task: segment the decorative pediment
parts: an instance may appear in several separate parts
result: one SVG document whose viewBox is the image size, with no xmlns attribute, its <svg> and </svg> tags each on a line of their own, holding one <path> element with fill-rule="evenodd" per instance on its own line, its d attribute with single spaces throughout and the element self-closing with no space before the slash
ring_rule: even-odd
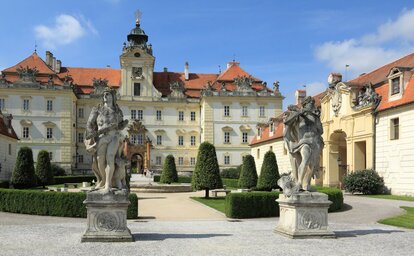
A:
<svg viewBox="0 0 414 256">
<path fill-rule="evenodd" d="M 201 91 L 201 95 L 204 96 L 212 96 L 213 94 L 213 89 L 211 81 L 208 81 L 206 85 L 205 85 L 203 90 Z"/>
<path fill-rule="evenodd" d="M 185 89 L 184 84 L 182 82 L 178 81 L 173 81 L 175 82 L 171 82 L 170 85 L 171 95 L 170 93 L 169 98 L 177 98 L 179 99 L 184 98 L 186 97 L 184 93 Z"/>
<path fill-rule="evenodd" d="M 130 121 L 128 125 L 127 131 L 129 135 L 134 134 L 145 133 L 147 131 L 145 127 L 141 122 L 141 121 L 135 119 L 135 120 Z"/>
<path fill-rule="evenodd" d="M 328 92 L 329 96 L 331 100 L 331 104 L 333 112 L 334 112 L 335 116 L 338 116 L 340 110 L 342 105 L 342 93 L 344 92 L 348 92 L 351 90 L 350 89 L 346 84 L 342 82 L 339 82 L 334 85 L 329 87 Z"/>
<path fill-rule="evenodd" d="M 46 127 L 55 127 L 56 125 L 56 124 L 50 121 L 45 122 L 41 123 Z"/>
<path fill-rule="evenodd" d="M 163 129 L 158 129 L 153 132 L 156 134 L 163 134 L 167 132 Z"/>
<path fill-rule="evenodd" d="M 233 131 L 233 128 L 229 126 L 226 126 L 222 127 L 222 130 L 226 132 L 230 132 Z"/>
<path fill-rule="evenodd" d="M 242 131 L 248 132 L 252 130 L 252 128 L 248 125 L 243 125 L 239 126 L 239 129 Z"/>
<path fill-rule="evenodd" d="M 177 129 L 176 132 L 177 135 L 182 135 L 186 134 L 186 130 L 184 129 Z"/>
<path fill-rule="evenodd" d="M 94 91 L 90 94 L 92 98 L 93 97 L 101 97 L 105 89 L 109 88 L 108 84 L 108 80 L 106 79 L 98 78 L 94 78 L 92 79 L 93 83 Z"/>
<path fill-rule="evenodd" d="M 24 119 L 20 121 L 20 124 L 23 126 L 32 126 L 33 124 L 33 122 L 29 120 Z"/>
<path fill-rule="evenodd" d="M 353 101 L 354 107 L 355 109 L 359 109 L 368 106 L 375 106 L 380 102 L 381 98 L 381 96 L 375 92 L 375 91 L 372 84 L 371 83 L 365 85 L 358 91 L 356 96 Z"/>
<path fill-rule="evenodd" d="M 38 71 L 36 67 L 31 68 L 31 67 L 28 66 L 24 67 L 20 66 L 20 67 L 16 69 L 17 72 L 20 78 L 19 82 L 36 82 L 35 78 L 38 73 Z"/>
<path fill-rule="evenodd" d="M 253 79 L 250 77 L 245 76 L 241 76 L 234 79 L 235 83 L 237 86 L 236 91 L 245 92 L 251 92 L 253 91 L 252 86 Z"/>
</svg>

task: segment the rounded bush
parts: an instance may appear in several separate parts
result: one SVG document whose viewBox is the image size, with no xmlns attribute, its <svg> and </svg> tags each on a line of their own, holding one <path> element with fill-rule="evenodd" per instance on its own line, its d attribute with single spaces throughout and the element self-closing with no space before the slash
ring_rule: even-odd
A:
<svg viewBox="0 0 414 256">
<path fill-rule="evenodd" d="M 344 184 L 346 191 L 353 193 L 372 194 L 381 194 L 384 189 L 384 182 L 382 177 L 380 177 L 376 171 L 368 169 L 369 170 L 358 170 L 353 172 L 349 174 L 344 177 Z"/>
<path fill-rule="evenodd" d="M 11 182 L 14 188 L 28 188 L 36 186 L 36 178 L 35 174 L 33 156 L 32 149 L 28 147 L 23 147 L 19 150 L 14 170 L 12 174 Z"/>
<path fill-rule="evenodd" d="M 258 178 L 254 159 L 252 155 L 247 155 L 243 157 L 243 162 L 239 179 L 238 186 L 241 188 L 248 188 L 248 189 L 256 187 Z"/>
<path fill-rule="evenodd" d="M 56 164 L 52 163 L 51 166 L 52 172 L 54 177 L 55 176 L 66 176 L 66 174 L 65 169 Z"/>
<path fill-rule="evenodd" d="M 271 151 L 267 151 L 265 155 L 261 169 L 261 172 L 259 177 L 257 186 L 258 190 L 262 190 L 269 191 L 279 188 L 277 184 L 277 182 L 280 178 L 278 167 L 275 154 Z"/>
<path fill-rule="evenodd" d="M 161 175 L 160 182 L 170 184 L 174 182 L 178 182 L 178 177 L 176 168 L 175 161 L 174 157 L 172 155 L 168 155 L 165 160 L 164 162 L 163 169 Z"/>
<path fill-rule="evenodd" d="M 227 168 L 223 169 L 220 173 L 220 175 L 222 178 L 233 179 L 238 179 L 240 175 L 240 170 L 242 170 L 238 167 L 236 168 Z"/>
<path fill-rule="evenodd" d="M 209 190 L 223 187 L 222 181 L 220 176 L 220 172 L 215 149 L 214 145 L 208 142 L 204 142 L 199 145 L 196 166 L 192 178 L 192 187 L 196 190 L 205 190 L 205 197 L 208 198 L 209 196 Z"/>
</svg>

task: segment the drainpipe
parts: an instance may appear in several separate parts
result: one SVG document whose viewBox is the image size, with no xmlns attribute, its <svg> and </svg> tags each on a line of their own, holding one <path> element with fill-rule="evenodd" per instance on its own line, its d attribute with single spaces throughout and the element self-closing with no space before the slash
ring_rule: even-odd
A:
<svg viewBox="0 0 414 256">
<path fill-rule="evenodd" d="M 373 162 L 372 169 L 375 170 L 376 170 L 376 132 L 377 118 L 378 114 L 377 110 L 374 110 L 373 114 L 374 118 L 373 125 Z"/>
</svg>

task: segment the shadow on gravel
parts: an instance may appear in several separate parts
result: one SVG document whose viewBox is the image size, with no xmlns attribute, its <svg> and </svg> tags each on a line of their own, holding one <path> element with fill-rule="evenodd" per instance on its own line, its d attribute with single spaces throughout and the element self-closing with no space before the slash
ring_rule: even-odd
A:
<svg viewBox="0 0 414 256">
<path fill-rule="evenodd" d="M 168 239 L 198 239 L 216 237 L 227 236 L 231 236 L 231 234 L 168 234 L 148 233 L 135 233 L 137 234 L 133 234 L 134 240 L 137 241 L 162 241 Z"/>
<path fill-rule="evenodd" d="M 166 197 L 138 197 L 138 200 L 155 199 L 166 199 Z"/>
<path fill-rule="evenodd" d="M 353 207 L 351 205 L 344 203 L 341 209 L 337 211 L 335 211 L 335 213 L 348 211 L 353 209 Z"/>
<path fill-rule="evenodd" d="M 371 230 L 358 230 L 340 231 L 334 231 L 335 235 L 339 238 L 352 237 L 356 237 L 365 235 L 376 234 L 389 234 L 394 233 L 403 232 L 405 231 L 397 230 L 387 230 L 377 229 L 373 229 Z"/>
</svg>

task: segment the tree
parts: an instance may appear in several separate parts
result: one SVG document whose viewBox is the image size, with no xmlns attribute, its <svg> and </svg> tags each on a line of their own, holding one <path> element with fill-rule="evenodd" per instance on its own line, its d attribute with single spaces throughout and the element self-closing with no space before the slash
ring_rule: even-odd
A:
<svg viewBox="0 0 414 256">
<path fill-rule="evenodd" d="M 12 185 L 16 188 L 28 188 L 36 186 L 36 178 L 34 169 L 33 154 L 31 148 L 27 147 L 23 147 L 19 150 L 14 170 L 12 174 L 12 178 L 11 181 Z"/>
<path fill-rule="evenodd" d="M 238 184 L 240 188 L 248 188 L 248 189 L 256 187 L 257 182 L 258 178 L 254 160 L 253 156 L 249 155 L 247 155 L 243 157 L 243 162 Z"/>
<path fill-rule="evenodd" d="M 46 184 L 51 184 L 53 180 L 53 173 L 50 161 L 49 154 L 46 150 L 41 150 L 38 155 L 37 160 L 35 174 L 39 185 L 42 185 L 44 189 Z"/>
<path fill-rule="evenodd" d="M 259 190 L 263 190 L 270 191 L 273 189 L 278 188 L 277 182 L 280 178 L 279 172 L 278 171 L 278 167 L 275 154 L 271 151 L 267 151 L 265 155 L 261 169 L 261 172 L 258 180 L 258 184 L 257 186 Z"/>
<path fill-rule="evenodd" d="M 192 178 L 192 185 L 195 190 L 205 190 L 205 198 L 209 198 L 209 190 L 223 187 L 222 181 L 220 176 L 220 172 L 215 149 L 214 145 L 208 142 L 204 142 L 199 145 L 196 166 Z"/>
<path fill-rule="evenodd" d="M 160 182 L 163 183 L 167 183 L 169 184 L 173 182 L 178 182 L 178 177 L 176 168 L 175 161 L 174 157 L 172 155 L 168 155 L 165 160 L 163 167 L 162 173 L 160 178 Z"/>
<path fill-rule="evenodd" d="M 64 176 L 66 175 L 65 170 L 66 169 L 64 169 L 58 165 L 53 163 L 51 163 L 51 167 L 53 175 L 54 176 Z"/>
</svg>

